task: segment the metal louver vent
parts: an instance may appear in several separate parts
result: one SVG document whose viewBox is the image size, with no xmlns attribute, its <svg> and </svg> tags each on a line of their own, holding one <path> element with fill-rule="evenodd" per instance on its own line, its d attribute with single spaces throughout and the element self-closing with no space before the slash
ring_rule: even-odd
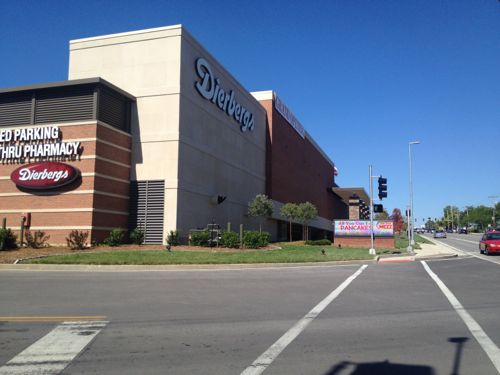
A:
<svg viewBox="0 0 500 375">
<path fill-rule="evenodd" d="M 0 126 L 21 125 L 26 125 L 31 123 L 31 108 L 32 102 L 31 93 L 27 94 L 15 95 L 10 97 L 0 98 Z"/>
<path fill-rule="evenodd" d="M 40 92 L 37 97 L 35 112 L 35 124 L 55 122 L 91 120 L 93 120 L 93 87 L 78 87 L 65 90 L 51 90 L 44 92 Z"/>
<path fill-rule="evenodd" d="M 117 128 L 128 131 L 127 126 L 127 102 L 112 94 L 106 90 L 101 90 L 99 101 L 99 120 Z"/>
<path fill-rule="evenodd" d="M 151 181 L 131 181 L 130 190 L 130 208 L 129 225 L 130 229 L 139 228 L 145 232 L 144 244 L 163 244 L 164 200 L 165 185 L 163 180 L 153 180 Z"/>
</svg>

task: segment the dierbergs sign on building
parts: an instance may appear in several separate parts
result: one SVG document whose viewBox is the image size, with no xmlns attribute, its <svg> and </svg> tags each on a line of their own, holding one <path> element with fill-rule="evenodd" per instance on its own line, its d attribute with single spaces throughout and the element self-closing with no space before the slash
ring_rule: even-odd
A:
<svg viewBox="0 0 500 375">
<path fill-rule="evenodd" d="M 19 187 L 38 190 L 43 189 L 53 189 L 72 183 L 79 175 L 79 171 L 75 168 L 67 164 L 58 162 L 42 162 L 38 163 L 34 163 L 22 166 L 13 171 L 11 175 L 11 180 Z"/>
<path fill-rule="evenodd" d="M 220 80 L 215 77 L 209 64 L 204 58 L 198 58 L 196 61 L 196 71 L 201 80 L 199 82 L 195 82 L 195 87 L 201 96 L 215 104 L 219 109 L 223 111 L 229 116 L 234 118 L 240 125 L 240 129 L 243 133 L 247 130 L 252 131 L 254 127 L 254 117 L 252 113 L 235 100 L 235 95 L 233 90 L 226 91 L 221 87 Z"/>
</svg>

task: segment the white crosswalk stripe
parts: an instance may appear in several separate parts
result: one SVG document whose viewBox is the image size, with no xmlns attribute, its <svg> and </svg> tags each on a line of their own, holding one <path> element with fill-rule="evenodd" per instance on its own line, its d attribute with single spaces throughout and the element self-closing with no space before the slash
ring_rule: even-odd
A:
<svg viewBox="0 0 500 375">
<path fill-rule="evenodd" d="M 58 374 L 66 368 L 69 364 L 97 335 L 106 325 L 108 321 L 77 321 L 73 322 L 64 322 L 13 358 L 0 368 L 0 375 L 51 375 Z"/>
</svg>

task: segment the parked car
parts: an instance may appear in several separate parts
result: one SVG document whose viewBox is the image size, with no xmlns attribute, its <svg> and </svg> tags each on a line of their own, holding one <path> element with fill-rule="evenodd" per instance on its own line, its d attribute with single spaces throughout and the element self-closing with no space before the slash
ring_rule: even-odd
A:
<svg viewBox="0 0 500 375">
<path fill-rule="evenodd" d="M 446 232 L 442 230 L 436 230 L 433 235 L 433 238 L 447 238 Z"/>
<path fill-rule="evenodd" d="M 459 234 L 468 234 L 468 230 L 466 228 L 462 228 L 459 230 Z"/>
<path fill-rule="evenodd" d="M 500 231 L 491 231 L 484 234 L 479 243 L 479 250 L 481 254 L 489 255 L 495 253 L 500 253 Z"/>
</svg>

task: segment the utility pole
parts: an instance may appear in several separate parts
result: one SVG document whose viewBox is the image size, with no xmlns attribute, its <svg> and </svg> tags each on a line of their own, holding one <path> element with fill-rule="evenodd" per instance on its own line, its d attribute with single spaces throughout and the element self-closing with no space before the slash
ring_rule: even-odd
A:
<svg viewBox="0 0 500 375">
<path fill-rule="evenodd" d="M 492 199 L 493 207 L 493 214 L 492 218 L 493 224 L 493 228 L 497 227 L 496 226 L 496 217 L 495 213 L 496 209 L 496 198 L 498 198 L 498 196 L 496 195 L 491 195 L 493 196 L 488 196 L 488 198 Z"/>
</svg>

